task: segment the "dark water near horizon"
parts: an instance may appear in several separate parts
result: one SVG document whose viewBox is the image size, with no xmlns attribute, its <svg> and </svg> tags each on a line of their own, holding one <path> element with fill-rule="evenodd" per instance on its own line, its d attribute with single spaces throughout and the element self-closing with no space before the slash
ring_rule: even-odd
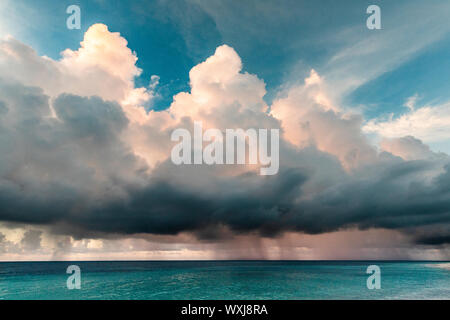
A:
<svg viewBox="0 0 450 320">
<path fill-rule="evenodd" d="M 450 262 L 336 261 L 116 261 L 80 262 L 0 262 L 0 299 L 450 299 Z M 81 270 L 81 290 L 68 290 L 66 283 L 67 279 L 66 268 L 70 265 L 78 265 Z M 368 290 L 366 283 L 368 276 L 365 271 L 369 265 L 378 265 L 381 270 L 381 290 Z"/>
</svg>

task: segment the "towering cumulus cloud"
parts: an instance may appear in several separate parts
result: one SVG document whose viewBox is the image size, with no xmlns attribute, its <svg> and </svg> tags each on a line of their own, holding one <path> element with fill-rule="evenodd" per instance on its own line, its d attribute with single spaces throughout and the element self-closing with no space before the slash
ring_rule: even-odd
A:
<svg viewBox="0 0 450 320">
<path fill-rule="evenodd" d="M 226 45 L 219 46 L 211 56 L 190 70 L 190 91 L 176 94 L 171 105 L 163 111 L 146 112 L 143 106 L 153 98 L 152 87 L 136 87 L 134 78 L 142 72 L 136 65 L 137 57 L 120 34 L 111 32 L 102 23 L 89 27 L 79 49 L 63 51 L 60 61 L 38 56 L 32 48 L 11 38 L 0 41 L 0 219 L 2 223 L 43 228 L 51 234 L 69 235 L 76 239 L 89 238 L 145 237 L 156 235 L 193 235 L 198 239 L 216 241 L 249 234 L 263 238 L 281 237 L 284 233 L 319 234 L 350 229 L 392 229 L 406 234 L 421 245 L 441 246 L 447 244 L 450 234 L 450 169 L 448 155 L 435 153 L 415 137 L 385 138 L 378 147 L 370 143 L 362 129 L 364 119 L 359 115 L 350 114 L 336 104 L 327 94 L 323 79 L 314 69 L 304 83 L 291 88 L 268 106 L 263 98 L 266 93 L 264 80 L 244 71 L 241 59 L 234 49 Z M 195 121 L 202 121 L 204 128 L 257 128 L 280 129 L 280 170 L 276 176 L 259 176 L 257 165 L 177 166 L 170 161 L 171 132 L 179 126 L 191 130 Z M 42 235 L 35 230 L 22 238 L 28 243 Z M 0 232 L 0 243 L 14 245 Z"/>
</svg>

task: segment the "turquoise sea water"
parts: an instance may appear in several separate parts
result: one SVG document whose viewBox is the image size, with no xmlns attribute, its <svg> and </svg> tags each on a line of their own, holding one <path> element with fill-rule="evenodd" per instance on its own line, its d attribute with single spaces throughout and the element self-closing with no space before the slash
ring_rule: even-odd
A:
<svg viewBox="0 0 450 320">
<path fill-rule="evenodd" d="M 450 299 L 450 262 L 393 262 L 371 261 L 163 261 L 136 261 L 108 262 L 0 262 L 0 299 Z M 381 290 L 368 290 L 366 284 L 367 276 L 366 271 L 368 265 L 378 265 L 381 270 Z M 66 284 L 67 279 L 66 268 L 74 264 L 81 268 L 81 290 L 68 290 Z"/>
</svg>

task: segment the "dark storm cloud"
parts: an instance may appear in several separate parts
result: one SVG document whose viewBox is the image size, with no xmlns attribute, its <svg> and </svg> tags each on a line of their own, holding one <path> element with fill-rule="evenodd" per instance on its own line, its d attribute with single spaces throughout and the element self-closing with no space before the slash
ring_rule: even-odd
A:
<svg viewBox="0 0 450 320">
<path fill-rule="evenodd" d="M 417 244 L 432 245 L 439 245 L 450 244 L 450 235 L 446 235 L 442 236 L 431 236 L 423 238 L 418 238 L 416 241 Z"/>
<path fill-rule="evenodd" d="M 427 164 L 414 162 L 407 162 L 380 172 L 380 176 L 375 181 L 368 181 L 363 178 L 335 187 L 321 194 L 313 200 L 303 204 L 302 212 L 299 216 L 303 218 L 299 224 L 300 228 L 305 228 L 307 232 L 321 232 L 335 230 L 344 226 L 356 226 L 363 229 L 374 227 L 393 229 L 400 229 L 408 227 L 424 226 L 436 223 L 450 223 L 450 197 L 448 189 L 439 184 L 438 179 L 449 174 L 449 168 L 437 179 L 428 183 L 415 179 L 411 181 L 401 181 L 411 175 L 416 175 Z M 319 215 L 325 219 L 325 223 L 320 223 Z"/>
<path fill-rule="evenodd" d="M 354 182 L 335 187 L 307 201 L 297 201 L 302 186 L 308 178 L 300 169 L 282 170 L 279 175 L 265 179 L 262 183 L 260 176 L 240 177 L 232 181 L 223 180 L 220 184 L 224 186 L 213 192 L 206 192 L 173 185 L 165 181 L 157 181 L 141 189 L 128 189 L 129 195 L 122 199 L 114 199 L 104 205 L 96 206 L 92 204 L 78 210 L 71 208 L 72 214 L 68 214 L 57 207 L 47 208 L 49 216 L 58 217 L 66 226 L 65 232 L 81 237 L 85 234 L 94 232 L 122 234 L 144 233 L 173 234 L 184 231 L 193 231 L 201 236 L 209 229 L 223 224 L 238 233 L 256 231 L 266 236 L 273 236 L 280 232 L 289 230 L 302 231 L 308 233 L 319 233 L 337 230 L 346 227 L 357 226 L 361 228 L 380 227 L 394 229 L 424 226 L 437 223 L 448 223 L 450 216 L 448 210 L 450 203 L 449 197 L 441 197 L 446 191 L 437 186 L 418 185 L 401 187 L 385 176 L 374 182 Z M 30 217 L 45 211 L 36 206 L 23 209 L 31 215 L 27 222 L 43 222 Z M 431 189 L 425 197 L 419 190 Z M 398 168 L 404 175 L 406 169 Z"/>
<path fill-rule="evenodd" d="M 448 229 L 433 237 L 433 228 L 420 232 L 421 227 L 439 224 L 444 226 L 450 224 L 450 166 L 442 168 L 444 160 L 405 161 L 388 156 L 375 165 L 348 174 L 341 170 L 336 159 L 313 148 L 294 150 L 282 141 L 280 150 L 281 166 L 279 174 L 274 176 L 261 176 L 249 173 L 235 176 L 220 174 L 222 169 L 208 166 L 175 166 L 169 161 L 161 163 L 148 175 L 144 163 L 130 149 L 121 134 L 127 127 L 128 121 L 119 105 L 96 97 L 86 98 L 64 94 L 52 101 L 38 89 L 0 81 L 0 221 L 47 225 L 56 233 L 64 233 L 79 237 L 106 234 L 120 235 L 141 233 L 174 234 L 185 231 L 195 232 L 200 238 L 213 238 L 222 236 L 211 231 L 224 226 L 236 233 L 256 232 L 266 236 L 274 236 L 287 230 L 309 233 L 322 233 L 350 227 L 367 228 L 377 227 L 402 230 L 409 228 L 419 243 L 430 244 L 448 243 Z M 28 234 L 26 238 L 34 243 L 40 234 Z M 58 118 L 51 117 L 53 111 Z"/>
<path fill-rule="evenodd" d="M 105 232 L 126 233 L 147 233 L 174 234 L 184 231 L 196 231 L 201 232 L 205 229 L 220 225 L 228 226 L 237 232 L 241 232 L 259 230 L 263 233 L 271 233 L 284 228 L 283 217 L 298 193 L 298 188 L 305 180 L 305 176 L 296 170 L 287 170 L 274 177 L 261 182 L 259 176 L 241 177 L 233 181 L 225 178 L 219 183 L 224 187 L 212 192 L 203 192 L 191 189 L 185 186 L 176 186 L 164 181 L 156 181 L 142 190 L 130 191 L 130 198 L 118 201 L 114 201 L 106 207 L 100 207 L 91 212 L 85 212 L 79 216 L 72 223 L 79 224 L 84 228 Z M 172 170 L 180 170 L 178 167 Z"/>
<path fill-rule="evenodd" d="M 38 89 L 15 84 L 7 83 L 0 79 L 0 103 L 7 111 L 0 114 L 0 219 L 4 221 L 45 224 L 63 221 L 72 214 L 81 210 L 94 198 L 98 201 L 107 196 L 122 192 L 121 185 L 133 181 L 137 181 L 145 165 L 131 153 L 129 147 L 120 139 L 119 134 L 127 124 L 128 121 L 118 103 L 106 102 L 96 97 L 86 98 L 70 95 L 61 95 L 52 102 Z M 52 107 L 58 119 L 51 117 Z"/>
<path fill-rule="evenodd" d="M 400 229 L 426 226 L 438 223 L 446 225 L 450 220 L 450 200 L 448 188 L 439 182 L 449 174 L 449 168 L 437 178 L 428 183 L 413 179 L 410 183 L 401 182 L 402 179 L 410 179 L 410 175 L 416 176 L 418 171 L 427 169 L 431 164 L 424 162 L 408 162 L 380 171 L 379 178 L 374 181 L 357 179 L 338 185 L 332 186 L 310 199 L 301 200 L 303 186 L 307 183 L 309 174 L 302 168 L 283 169 L 277 176 L 262 178 L 258 175 L 219 179 L 215 187 L 207 191 L 191 188 L 187 185 L 174 185 L 166 180 L 156 180 L 141 190 L 129 190 L 129 198 L 113 201 L 106 206 L 84 211 L 75 217 L 70 217 L 70 225 L 77 225 L 83 230 L 129 234 L 140 233 L 174 234 L 184 231 L 194 231 L 201 237 L 214 238 L 214 234 L 205 231 L 223 225 L 238 233 L 255 231 L 265 236 L 274 236 L 281 232 L 289 230 L 315 234 L 337 230 L 348 227 Z M 163 170 L 190 170 L 172 167 L 168 164 Z"/>
</svg>

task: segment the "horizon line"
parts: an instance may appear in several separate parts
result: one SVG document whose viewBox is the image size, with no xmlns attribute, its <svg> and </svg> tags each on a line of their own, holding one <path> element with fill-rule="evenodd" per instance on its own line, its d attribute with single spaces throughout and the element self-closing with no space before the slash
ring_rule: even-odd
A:
<svg viewBox="0 0 450 320">
<path fill-rule="evenodd" d="M 38 263 L 55 262 L 253 262 L 320 262 L 368 262 L 372 261 L 385 262 L 445 262 L 450 263 L 450 260 L 432 260 L 400 259 L 331 259 L 321 259 L 317 260 L 305 259 L 241 259 L 205 259 L 200 260 L 196 259 L 188 260 L 174 260 L 169 260 L 0 260 L 0 263 L 29 263 L 34 262 Z"/>
</svg>

